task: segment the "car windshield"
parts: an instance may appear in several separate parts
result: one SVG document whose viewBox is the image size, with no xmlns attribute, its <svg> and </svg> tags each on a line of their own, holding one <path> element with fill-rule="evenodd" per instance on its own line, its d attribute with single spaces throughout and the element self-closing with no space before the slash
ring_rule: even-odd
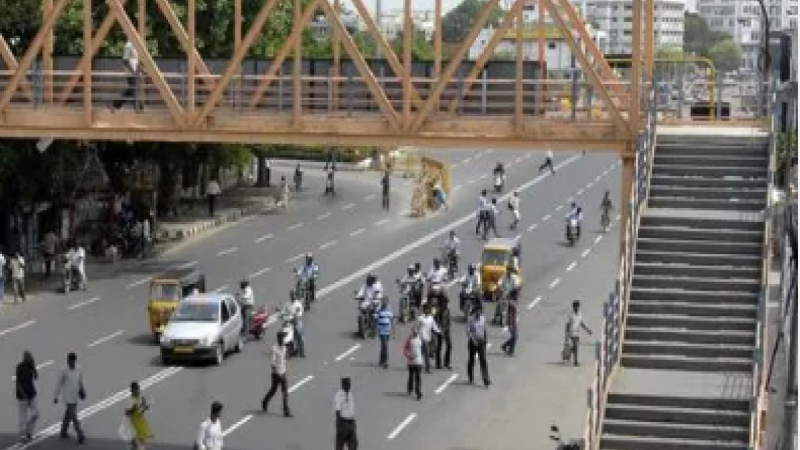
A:
<svg viewBox="0 0 800 450">
<path fill-rule="evenodd" d="M 178 285 L 172 283 L 166 284 L 155 283 L 151 285 L 150 298 L 154 300 L 167 300 L 176 301 L 180 300 L 180 293 Z"/>
<path fill-rule="evenodd" d="M 218 322 L 219 318 L 219 306 L 215 303 L 206 303 L 184 302 L 177 309 L 173 314 L 171 318 L 172 321 L 189 322 Z"/>
<path fill-rule="evenodd" d="M 509 256 L 509 252 L 507 251 L 496 249 L 484 249 L 483 254 L 482 261 L 482 265 L 493 266 L 506 265 Z"/>
</svg>

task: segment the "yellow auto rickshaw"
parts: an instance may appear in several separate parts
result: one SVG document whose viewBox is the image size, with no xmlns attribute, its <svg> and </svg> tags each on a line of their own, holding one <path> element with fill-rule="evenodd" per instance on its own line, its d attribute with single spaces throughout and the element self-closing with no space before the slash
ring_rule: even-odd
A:
<svg viewBox="0 0 800 450">
<path fill-rule="evenodd" d="M 150 280 L 148 303 L 147 308 L 151 331 L 157 341 L 173 312 L 181 300 L 195 292 L 204 293 L 206 289 L 205 276 L 195 269 L 175 269 L 164 272 Z"/>
<path fill-rule="evenodd" d="M 516 239 L 508 238 L 493 238 L 484 246 L 481 263 L 481 286 L 482 294 L 485 300 L 497 300 L 500 284 L 506 273 L 507 268 L 510 264 L 516 267 L 520 282 L 522 282 L 522 273 L 520 265 L 521 251 L 521 245 Z"/>
</svg>

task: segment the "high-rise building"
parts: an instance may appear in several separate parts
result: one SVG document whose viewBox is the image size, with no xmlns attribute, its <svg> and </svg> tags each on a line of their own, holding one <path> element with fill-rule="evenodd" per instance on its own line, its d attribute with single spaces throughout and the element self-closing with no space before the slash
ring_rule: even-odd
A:
<svg viewBox="0 0 800 450">
<path fill-rule="evenodd" d="M 762 10 L 757 0 L 698 0 L 698 14 L 703 17 L 712 30 L 729 34 L 740 46 L 742 50 L 742 67 L 748 69 L 756 69 L 763 44 L 763 29 Z M 771 31 L 777 31 L 791 29 L 797 31 L 798 0 L 763 0 L 768 12 Z"/>
</svg>

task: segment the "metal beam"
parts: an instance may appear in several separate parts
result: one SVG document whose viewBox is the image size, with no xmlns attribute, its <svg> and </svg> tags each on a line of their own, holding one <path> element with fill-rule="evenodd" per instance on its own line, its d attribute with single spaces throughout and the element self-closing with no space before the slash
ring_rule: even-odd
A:
<svg viewBox="0 0 800 450">
<path fill-rule="evenodd" d="M 645 0 L 645 61 L 646 73 L 645 78 L 648 84 L 654 80 L 654 71 L 655 47 L 654 43 L 655 39 L 654 31 L 655 13 L 655 0 Z"/>
<path fill-rule="evenodd" d="M 436 104 L 438 105 L 440 95 L 450 81 L 466 55 L 469 48 L 485 25 L 494 9 L 498 6 L 499 0 L 489 0 L 484 5 L 466 39 L 462 42 L 445 69 L 441 77 L 435 85 L 429 97 L 411 125 L 411 130 L 415 131 L 419 129 Z"/>
<path fill-rule="evenodd" d="M 412 0 L 404 0 L 403 17 L 403 40 L 402 44 L 403 50 L 403 57 L 404 73 L 400 76 L 402 84 L 403 99 L 402 112 L 402 122 L 404 131 L 409 131 L 410 128 L 412 99 L 411 93 L 413 89 L 413 86 L 410 75 L 412 72 L 412 63 L 413 27 L 411 15 L 412 4 Z"/>
<path fill-rule="evenodd" d="M 382 112 L 393 128 L 400 129 L 400 122 L 396 111 L 389 101 L 385 93 L 376 80 L 373 74 L 359 50 L 356 46 L 350 34 L 343 25 L 341 18 L 328 1 L 322 1 L 321 3 L 330 23 L 336 28 L 338 28 L 343 38 L 343 44 L 345 49 L 352 59 L 357 69 L 364 79 L 371 94 L 377 101 L 378 105 Z"/>
<path fill-rule="evenodd" d="M 46 33 L 42 51 L 44 99 L 45 103 L 52 104 L 54 99 L 53 75 L 54 71 L 53 57 L 54 49 L 54 27 L 51 27 Z M 53 8 L 53 0 L 43 0 L 42 5 L 42 17 L 47 17 L 50 12 Z"/>
<path fill-rule="evenodd" d="M 19 85 L 26 75 L 32 63 L 43 46 L 48 35 L 52 30 L 58 18 L 61 14 L 68 1 L 69 0 L 57 0 L 54 6 L 45 17 L 40 28 L 13 74 L 0 99 L 0 123 L 4 120 L 2 116 Z"/>
<path fill-rule="evenodd" d="M 119 0 L 106 0 L 106 3 L 115 15 L 125 34 L 136 49 L 139 56 L 140 61 L 143 65 L 146 73 L 151 77 L 157 88 L 162 98 L 165 102 L 174 120 L 179 124 L 184 124 L 184 111 L 182 107 L 178 102 L 149 52 L 142 37 L 134 27 L 122 5 Z"/>
<path fill-rule="evenodd" d="M 505 16 L 499 27 L 495 29 L 487 45 L 483 50 L 471 68 L 464 80 L 464 85 L 459 94 L 451 100 L 448 109 L 449 114 L 455 113 L 458 104 L 469 91 L 476 80 L 477 75 L 484 69 L 486 64 L 494 54 L 495 50 L 511 26 L 514 22 L 514 18 L 521 10 L 523 12 L 524 0 L 515 0 L 509 11 Z"/>
<path fill-rule="evenodd" d="M 162 14 L 169 24 L 175 36 L 178 40 L 187 55 L 193 55 L 195 67 L 195 71 L 201 75 L 201 81 L 209 90 L 214 88 L 213 78 L 210 72 L 196 46 L 196 39 L 191 39 L 188 32 L 184 27 L 174 10 L 171 4 L 166 0 L 155 0 Z M 196 18 L 188 20 L 196 20 Z"/>
<path fill-rule="evenodd" d="M 333 72 L 332 75 L 333 82 L 332 91 L 333 101 L 331 109 L 338 110 L 339 106 L 339 87 L 340 83 L 339 80 L 341 76 L 341 35 L 338 29 L 334 29 L 332 33 Z M 338 14 L 341 9 L 341 0 L 334 0 L 334 8 L 337 13 Z"/>
<path fill-rule="evenodd" d="M 631 93 L 629 123 L 631 138 L 633 140 L 637 139 L 640 130 L 641 92 L 642 43 L 642 18 L 643 0 L 632 0 L 633 11 L 632 38 L 632 56 L 631 79 Z"/>
<path fill-rule="evenodd" d="M 91 53 L 83 55 L 83 58 L 79 64 L 84 64 L 86 60 L 90 60 L 96 55 L 110 30 L 116 21 L 116 18 L 112 11 L 108 11 L 104 19 L 98 28 L 96 33 L 93 38 L 91 44 Z M 76 87 L 81 77 L 81 72 L 75 72 L 68 80 L 62 93 L 58 103 L 63 106 Z M 127 0 L 120 0 L 124 7 Z"/>
<path fill-rule="evenodd" d="M 258 104 L 266 93 L 275 77 L 282 66 L 284 61 L 293 50 L 296 42 L 302 40 L 303 31 L 303 27 L 295 27 L 282 45 L 273 59 L 264 76 L 260 78 L 259 82 L 251 98 L 249 108 L 256 108 Z M 307 23 L 316 11 L 318 6 L 319 0 L 311 0 L 302 15 L 299 23 Z"/>
<path fill-rule="evenodd" d="M 302 39 L 296 38 L 292 44 L 293 48 L 293 62 L 292 79 L 293 83 L 292 96 L 292 114 L 293 120 L 298 126 L 302 115 L 302 92 L 303 88 L 302 83 L 303 70 L 302 59 Z M 300 37 L 305 30 L 306 22 L 302 20 L 302 0 L 293 0 L 293 30 L 300 30 Z"/>
<path fill-rule="evenodd" d="M 17 69 L 18 63 L 12 51 L 1 33 L 0 34 L 0 56 L 9 70 L 13 71 Z M 33 93 L 27 80 L 24 80 L 20 85 L 24 94 L 30 102 L 34 100 Z"/>
<path fill-rule="evenodd" d="M 187 16 L 188 26 L 188 41 L 185 47 L 187 54 L 188 88 L 187 109 L 187 114 L 186 123 L 192 123 L 196 107 L 196 85 L 197 65 L 198 59 L 195 54 L 196 44 L 196 0 L 188 0 Z M 160 2 L 164 0 L 156 0 Z"/>
<path fill-rule="evenodd" d="M 385 38 L 365 6 L 362 0 L 352 0 L 353 5 L 356 9 L 367 27 L 367 31 L 375 41 L 382 55 L 393 71 L 398 78 L 402 79 L 413 76 L 410 68 L 400 63 L 397 56 Z M 420 107 L 422 101 L 416 89 L 412 86 L 412 99 L 415 107 Z"/>
<path fill-rule="evenodd" d="M 87 126 L 91 126 L 93 118 L 93 89 L 92 84 L 93 80 L 92 73 L 92 58 L 82 58 L 80 68 L 83 74 L 84 83 L 83 86 L 83 101 L 84 121 Z M 91 54 L 92 28 L 93 23 L 92 16 L 92 0 L 83 0 L 83 51 L 84 55 Z"/>
<path fill-rule="evenodd" d="M 235 74 L 239 71 L 239 67 L 244 57 L 256 38 L 260 33 L 270 13 L 278 3 L 278 0 L 268 0 L 261 8 L 255 18 L 252 25 L 245 36 L 240 46 L 236 49 L 232 58 L 227 65 L 218 83 L 196 116 L 194 121 L 190 126 L 197 127 L 202 123 L 220 99 L 225 88 Z"/>
<path fill-rule="evenodd" d="M 435 0 L 434 15 L 434 41 L 433 45 L 434 57 L 434 78 L 438 78 L 441 74 L 442 64 L 442 0 Z"/>
<path fill-rule="evenodd" d="M 547 79 L 547 69 L 545 66 L 545 8 L 543 0 L 538 0 L 539 13 L 538 20 L 538 50 L 539 74 L 539 80 L 542 82 Z M 543 84 L 537 88 L 536 105 L 542 105 L 542 115 L 546 114 L 546 109 L 544 108 L 546 96 L 547 84 Z"/>
<path fill-rule="evenodd" d="M 523 35 L 524 30 L 523 13 L 521 9 L 516 12 L 516 30 L 515 55 L 516 59 L 515 64 L 515 89 L 514 102 L 515 108 L 514 121 L 519 129 L 522 125 L 524 110 L 523 96 L 524 90 L 523 80 L 525 76 L 524 72 Z"/>
<path fill-rule="evenodd" d="M 585 74 L 605 104 L 615 124 L 620 127 L 626 127 L 626 123 L 602 81 L 592 67 L 585 54 L 582 53 L 574 37 L 570 32 L 568 27 L 564 20 L 558 13 L 557 9 L 551 0 L 542 0 L 544 4 L 548 9 L 550 14 L 557 26 L 560 28 L 562 35 L 578 60 Z"/>
</svg>

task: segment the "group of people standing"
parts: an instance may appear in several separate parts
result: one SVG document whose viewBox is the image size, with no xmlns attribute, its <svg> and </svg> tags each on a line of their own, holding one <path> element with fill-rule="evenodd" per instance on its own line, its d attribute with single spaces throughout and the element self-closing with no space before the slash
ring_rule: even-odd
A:
<svg viewBox="0 0 800 450">
<path fill-rule="evenodd" d="M 500 212 L 499 213 L 498 200 L 494 197 L 489 200 L 488 191 L 484 189 L 479 197 L 477 215 L 477 221 L 475 229 L 475 233 L 481 236 L 485 241 L 488 237 L 489 231 L 492 231 L 495 237 L 500 237 L 497 228 L 497 223 Z M 514 191 L 508 201 L 507 206 L 509 211 L 512 215 L 512 221 L 509 227 L 511 230 L 515 230 L 520 220 L 520 204 L 521 202 L 518 191 Z"/>
</svg>

